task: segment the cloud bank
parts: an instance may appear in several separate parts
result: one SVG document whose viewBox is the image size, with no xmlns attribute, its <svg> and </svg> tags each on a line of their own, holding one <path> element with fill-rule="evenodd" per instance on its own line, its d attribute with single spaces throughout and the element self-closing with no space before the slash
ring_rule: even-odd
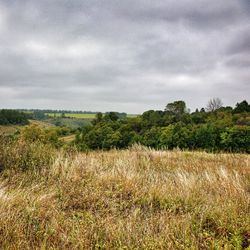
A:
<svg viewBox="0 0 250 250">
<path fill-rule="evenodd" d="M 172 101 L 183 99 L 191 109 L 205 106 L 211 97 L 220 97 L 225 105 L 233 105 L 238 101 L 250 99 L 250 1 L 246 0 L 182 0 L 178 1 L 172 0 L 126 0 L 122 1 L 112 0 L 88 0 L 84 1 L 54 0 L 41 0 L 5 1 L 1 0 L 0 5 L 0 108 L 47 108 L 108 111 L 112 110 L 139 113 L 149 109 L 163 109 L 166 104 Z"/>
</svg>

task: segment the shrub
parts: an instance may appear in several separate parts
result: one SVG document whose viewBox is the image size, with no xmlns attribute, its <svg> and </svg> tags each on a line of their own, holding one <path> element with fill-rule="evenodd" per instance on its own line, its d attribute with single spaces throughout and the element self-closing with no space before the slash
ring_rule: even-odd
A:
<svg viewBox="0 0 250 250">
<path fill-rule="evenodd" d="M 228 151 L 239 152 L 250 152 L 250 128 L 246 126 L 234 126 L 236 127 L 228 128 L 227 128 L 225 132 L 221 133 L 221 143 L 224 147 L 224 149 Z"/>
<path fill-rule="evenodd" d="M 2 136 L 0 139 L 0 171 L 8 170 L 21 171 L 35 171 L 40 172 L 47 169 L 53 161 L 54 157 L 56 153 L 54 148 L 50 145 L 39 142 L 31 142 L 22 140 L 16 140 Z"/>
</svg>

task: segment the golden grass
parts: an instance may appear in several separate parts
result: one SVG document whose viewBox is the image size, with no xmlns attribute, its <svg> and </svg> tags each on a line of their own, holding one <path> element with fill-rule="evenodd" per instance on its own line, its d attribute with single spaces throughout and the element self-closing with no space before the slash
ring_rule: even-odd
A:
<svg viewBox="0 0 250 250">
<path fill-rule="evenodd" d="M 39 126 L 39 127 L 47 129 L 46 128 L 56 127 L 56 126 L 50 123 L 44 121 L 34 120 L 29 120 L 30 124 Z"/>
<path fill-rule="evenodd" d="M 210 154 L 202 152 L 160 151 L 151 150 L 139 146 L 135 146 L 128 150 L 72 154 L 66 157 L 59 152 L 51 167 L 41 172 L 6 172 L 2 174 L 0 189 L 0 245 L 2 249 L 243 249 L 249 247 L 250 227 L 250 176 L 249 155 L 237 154 Z"/>
<path fill-rule="evenodd" d="M 67 143 L 73 142 L 75 139 L 75 134 L 71 134 L 73 135 L 62 136 L 60 139 L 62 142 Z"/>
<path fill-rule="evenodd" d="M 21 126 L 15 125 L 0 125 L 0 135 L 12 135 L 19 131 Z"/>
</svg>

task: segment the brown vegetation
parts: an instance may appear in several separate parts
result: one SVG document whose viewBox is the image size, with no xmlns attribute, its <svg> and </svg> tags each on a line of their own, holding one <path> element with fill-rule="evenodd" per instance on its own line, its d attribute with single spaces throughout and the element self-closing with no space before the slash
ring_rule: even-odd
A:
<svg viewBox="0 0 250 250">
<path fill-rule="evenodd" d="M 22 161 L 27 161 L 26 168 L 20 167 L 20 163 L 15 156 L 8 155 L 9 162 L 3 156 L 7 152 L 1 151 L 0 163 L 4 166 L 1 174 L 0 189 L 0 244 L 3 249 L 223 249 L 243 249 L 249 247 L 250 223 L 250 201 L 249 197 L 250 189 L 250 176 L 249 155 L 237 154 L 210 154 L 202 152 L 162 151 L 157 151 L 137 146 L 122 151 L 114 150 L 107 152 L 69 153 L 54 151 L 43 146 L 39 148 L 37 144 L 21 145 L 23 152 Z M 21 155 L 20 148 L 16 147 L 17 155 Z M 35 149 L 39 150 L 44 156 L 38 155 Z M 28 169 L 29 164 L 34 167 Z"/>
</svg>

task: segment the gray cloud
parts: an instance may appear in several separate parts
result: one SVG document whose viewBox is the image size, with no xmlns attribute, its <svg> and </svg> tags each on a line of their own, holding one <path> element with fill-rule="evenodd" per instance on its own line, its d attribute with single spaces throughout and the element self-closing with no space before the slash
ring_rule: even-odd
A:
<svg viewBox="0 0 250 250">
<path fill-rule="evenodd" d="M 1 0 L 0 5 L 0 108 L 46 108 L 94 110 L 115 110 L 135 113 L 154 108 L 161 109 L 169 102 L 179 99 L 185 100 L 190 108 L 205 106 L 210 97 L 220 96 L 225 105 L 234 105 L 237 101 L 250 98 L 250 63 L 249 58 L 250 46 L 250 5 L 248 0 L 214 0 L 210 1 L 200 0 L 168 0 L 164 1 L 134 0 L 117 1 L 113 0 L 70 1 L 66 0 L 33 0 L 13 1 Z"/>
</svg>

